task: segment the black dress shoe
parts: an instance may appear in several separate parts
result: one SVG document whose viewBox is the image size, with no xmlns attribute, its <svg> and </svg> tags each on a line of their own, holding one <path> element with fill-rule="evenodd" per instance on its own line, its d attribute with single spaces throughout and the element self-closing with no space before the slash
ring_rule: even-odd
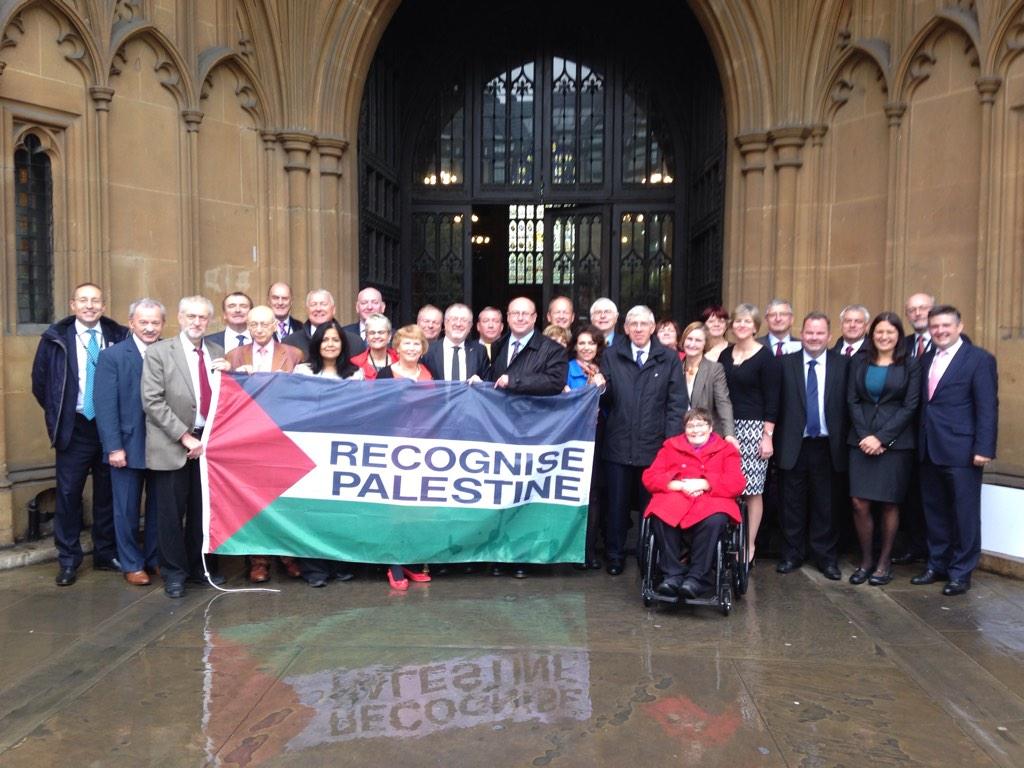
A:
<svg viewBox="0 0 1024 768">
<path fill-rule="evenodd" d="M 190 583 L 202 586 L 222 586 L 226 581 L 226 577 L 220 574 L 211 574 L 209 581 L 204 574 L 188 578 L 187 581 Z"/>
<path fill-rule="evenodd" d="M 93 566 L 94 570 L 105 571 L 115 571 L 119 572 L 122 570 L 121 565 L 117 558 L 115 557 L 110 559 L 98 559 L 94 558 Z"/>
<path fill-rule="evenodd" d="M 910 583 L 914 585 L 930 585 L 946 578 L 946 574 L 929 568 L 918 575 L 910 579 Z"/>
<path fill-rule="evenodd" d="M 76 569 L 72 568 L 61 568 L 55 580 L 56 586 L 69 586 L 74 584 L 77 578 Z"/>
<path fill-rule="evenodd" d="M 841 571 L 836 564 L 830 563 L 820 567 L 820 571 L 827 579 L 836 581 L 841 580 L 842 576 Z"/>
<path fill-rule="evenodd" d="M 960 580 L 952 579 L 943 587 L 942 594 L 946 596 L 955 596 L 965 594 L 970 588 L 970 582 L 966 580 Z"/>
<path fill-rule="evenodd" d="M 516 566 L 513 571 L 512 576 L 517 579 L 525 579 L 529 576 L 526 568 L 522 566 Z"/>
<path fill-rule="evenodd" d="M 666 579 L 660 584 L 658 586 L 655 591 L 662 596 L 672 598 L 678 598 L 678 596 L 680 585 L 671 579 Z"/>
<path fill-rule="evenodd" d="M 572 566 L 573 569 L 579 571 L 583 571 L 587 570 L 587 563 L 573 563 Z"/>
<path fill-rule="evenodd" d="M 499 577 L 503 575 L 502 567 L 495 565 L 491 567 L 491 575 L 495 577 Z"/>
<path fill-rule="evenodd" d="M 601 560 L 596 557 L 594 557 L 587 560 L 586 565 L 587 569 L 594 570 L 600 570 L 602 566 Z"/>
<path fill-rule="evenodd" d="M 608 564 L 606 570 L 609 575 L 613 576 L 617 576 L 622 574 L 623 570 L 623 565 L 622 561 L 615 560 L 611 560 Z"/>
<path fill-rule="evenodd" d="M 346 582 L 351 580 L 355 578 L 355 574 L 352 572 L 343 570 L 339 570 L 334 573 L 333 578 L 340 582 Z"/>
<path fill-rule="evenodd" d="M 876 573 L 871 575 L 868 581 L 869 585 L 874 586 L 882 586 L 890 583 L 893 577 L 892 569 L 890 568 L 880 574 Z"/>
<path fill-rule="evenodd" d="M 327 582 L 325 578 L 321 577 L 312 577 L 307 580 L 308 585 L 313 588 L 321 588 L 326 587 Z"/>
<path fill-rule="evenodd" d="M 174 599 L 181 598 L 184 596 L 185 592 L 184 584 L 179 582 L 167 582 L 164 586 L 164 590 L 167 597 Z"/>
<path fill-rule="evenodd" d="M 699 599 L 708 595 L 712 591 L 712 587 L 705 587 L 695 579 L 687 577 L 682 583 L 679 589 L 679 593 L 683 596 L 689 599 Z"/>
<path fill-rule="evenodd" d="M 802 565 L 802 562 L 798 560 L 794 560 L 784 559 L 777 564 L 776 572 L 782 574 L 787 574 L 799 569 Z"/>
<path fill-rule="evenodd" d="M 849 582 L 854 585 L 859 585 L 864 583 L 869 580 L 870 574 L 870 569 L 859 567 L 849 576 Z"/>
<path fill-rule="evenodd" d="M 906 565 L 915 563 L 919 561 L 921 557 L 911 552 L 906 552 L 892 556 L 891 559 L 892 564 L 897 565 Z"/>
</svg>

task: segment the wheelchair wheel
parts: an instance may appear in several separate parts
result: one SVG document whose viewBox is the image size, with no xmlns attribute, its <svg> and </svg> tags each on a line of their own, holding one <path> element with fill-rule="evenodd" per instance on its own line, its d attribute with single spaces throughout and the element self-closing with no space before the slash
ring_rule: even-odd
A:
<svg viewBox="0 0 1024 768">
<path fill-rule="evenodd" d="M 645 607 L 650 607 L 654 602 L 650 595 L 654 585 L 654 580 L 657 574 L 657 555 L 655 545 L 655 538 L 648 519 L 642 523 L 640 538 L 637 545 L 637 554 L 641 583 L 641 594 Z"/>
<path fill-rule="evenodd" d="M 747 592 L 749 574 L 748 561 L 748 534 L 746 508 L 746 504 L 741 504 L 740 510 L 741 514 L 741 521 L 737 529 L 738 537 L 738 542 L 736 568 L 734 574 L 734 587 L 737 600 Z"/>
<path fill-rule="evenodd" d="M 718 597 L 719 601 L 719 608 L 724 616 L 728 616 L 731 612 L 733 601 L 733 594 L 731 585 L 724 582 L 720 588 Z"/>
</svg>

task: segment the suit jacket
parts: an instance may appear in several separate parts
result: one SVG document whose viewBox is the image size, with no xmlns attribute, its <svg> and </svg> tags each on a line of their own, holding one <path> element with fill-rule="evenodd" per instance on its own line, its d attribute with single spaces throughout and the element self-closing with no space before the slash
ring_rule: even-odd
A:
<svg viewBox="0 0 1024 768">
<path fill-rule="evenodd" d="M 562 392 L 567 379 L 568 361 L 563 347 L 536 330 L 509 366 L 507 350 L 511 338 L 510 334 L 492 346 L 492 363 L 485 379 L 493 382 L 506 373 L 509 378 L 508 391 L 519 394 L 540 395 L 554 395 Z"/>
<path fill-rule="evenodd" d="M 791 470 L 796 465 L 802 445 L 804 431 L 806 424 L 806 394 L 803 355 L 803 350 L 782 356 L 781 362 L 782 375 L 778 421 L 775 432 L 775 455 L 778 467 L 783 470 Z M 846 446 L 847 428 L 847 375 L 849 359 L 832 351 L 826 351 L 824 406 L 825 422 L 833 468 L 838 471 L 845 471 L 848 464 L 848 451 Z"/>
<path fill-rule="evenodd" d="M 841 335 L 837 342 L 836 342 L 831 349 L 842 356 L 846 345 L 846 341 Z M 862 353 L 866 353 L 866 339 L 863 339 L 859 347 L 853 354 L 854 356 Z"/>
<path fill-rule="evenodd" d="M 131 334 L 127 339 L 105 349 L 100 353 L 96 367 L 95 390 L 103 393 L 103 397 L 95 398 L 95 419 L 103 450 L 103 458 L 106 463 L 111 452 L 125 450 L 127 466 L 133 469 L 144 469 L 146 465 L 145 441 L 146 427 L 140 392 L 143 367 L 143 359 L 134 338 Z"/>
<path fill-rule="evenodd" d="M 463 343 L 464 349 L 464 357 L 466 369 L 464 372 L 466 380 L 475 375 L 485 378 L 490 363 L 486 350 L 481 343 L 467 338 Z M 427 352 L 421 361 L 426 365 L 435 380 L 444 380 L 444 359 L 443 340 L 439 339 L 429 344 Z"/>
<path fill-rule="evenodd" d="M 275 342 L 273 348 L 272 371 L 292 372 L 295 366 L 303 361 L 303 356 L 300 350 L 292 346 Z M 254 344 L 248 344 L 237 348 L 226 354 L 226 358 L 231 365 L 233 369 L 243 366 L 253 364 L 253 356 Z"/>
<path fill-rule="evenodd" d="M 909 357 L 905 358 L 904 364 L 887 366 L 882 395 L 876 404 L 867 391 L 865 379 L 871 360 L 866 353 L 852 355 L 850 363 L 847 390 L 847 401 L 851 425 L 848 434 L 847 444 L 856 447 L 865 436 L 874 435 L 886 447 L 896 449 L 913 449 L 916 444 L 916 429 L 915 420 L 920 399 L 920 367 L 917 360 Z"/>
<path fill-rule="evenodd" d="M 282 343 L 301 349 L 305 360 L 309 358 L 309 343 L 313 333 L 312 326 L 308 320 L 301 325 L 300 329 L 284 339 Z M 349 359 L 365 349 L 365 344 L 360 337 L 358 331 L 358 324 L 354 334 L 343 327 L 345 336 L 345 351 Z"/>
<path fill-rule="evenodd" d="M 353 356 L 360 353 L 366 349 L 366 344 L 360 334 L 360 326 L 358 320 L 357 322 L 343 326 L 343 329 L 351 342 L 351 347 L 349 350 L 350 355 Z"/>
<path fill-rule="evenodd" d="M 284 337 L 299 330 L 302 328 L 302 321 L 293 316 L 288 316 L 288 326 L 284 335 Z M 275 331 L 274 338 L 275 342 L 284 341 L 279 331 Z M 275 316 L 275 322 L 277 319 Z"/>
<path fill-rule="evenodd" d="M 713 414 L 715 431 L 724 437 L 735 435 L 733 413 L 724 369 L 720 364 L 702 357 L 693 382 L 692 392 L 689 396 L 689 408 L 704 408 Z"/>
<path fill-rule="evenodd" d="M 194 392 L 185 355 L 192 353 L 182 348 L 181 337 L 177 336 L 155 343 L 148 348 L 143 367 L 141 386 L 141 398 L 146 417 L 146 464 L 149 469 L 168 471 L 179 469 L 186 464 L 187 452 L 179 441 L 184 434 L 192 430 L 198 408 L 198 394 Z M 207 341 L 210 357 L 215 358 L 223 355 L 223 349 Z"/>
<path fill-rule="evenodd" d="M 994 458 L 996 454 L 998 415 L 998 384 L 996 360 L 990 353 L 965 341 L 950 362 L 936 388 L 932 400 L 928 399 L 928 373 L 935 357 L 934 351 L 925 355 L 921 365 L 921 405 L 918 434 L 919 458 L 940 466 L 972 467 L 974 455 L 978 455 Z"/>
</svg>

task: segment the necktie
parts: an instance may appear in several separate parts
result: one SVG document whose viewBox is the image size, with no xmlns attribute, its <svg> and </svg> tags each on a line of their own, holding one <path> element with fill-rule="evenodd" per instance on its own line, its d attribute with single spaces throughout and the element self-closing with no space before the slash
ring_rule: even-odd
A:
<svg viewBox="0 0 1024 768">
<path fill-rule="evenodd" d="M 263 372 L 269 372 L 270 370 L 268 355 L 268 348 L 266 346 L 259 348 L 258 353 L 259 364 L 257 370 Z"/>
<path fill-rule="evenodd" d="M 638 367 L 643 368 L 643 350 L 638 350 L 636 354 L 636 363 Z"/>
<path fill-rule="evenodd" d="M 461 380 L 461 376 L 459 356 L 460 346 L 453 346 L 452 354 L 451 375 L 451 380 Z"/>
<path fill-rule="evenodd" d="M 509 361 L 509 364 L 516 359 L 518 355 L 520 350 L 520 346 L 521 342 L 518 340 L 513 340 L 513 352 L 511 357 Z"/>
<path fill-rule="evenodd" d="M 207 417 L 212 398 L 212 391 L 207 370 L 205 366 L 205 360 L 201 345 L 194 350 L 198 356 L 198 367 L 200 396 L 199 403 L 199 413 L 204 419 Z"/>
<path fill-rule="evenodd" d="M 783 343 L 784 342 L 780 341 L 776 343 L 775 356 L 780 358 L 782 355 Z"/>
<path fill-rule="evenodd" d="M 237 334 L 236 337 L 238 342 L 238 346 L 243 346 L 245 343 L 245 335 L 243 334 Z"/>
<path fill-rule="evenodd" d="M 288 320 L 278 320 L 278 330 L 279 340 L 283 340 L 287 334 L 288 324 Z"/>
<path fill-rule="evenodd" d="M 83 404 L 82 415 L 89 420 L 93 420 L 95 416 L 94 399 L 94 379 L 96 366 L 100 349 L 97 337 L 98 333 L 96 329 L 89 329 L 87 332 L 90 337 L 86 350 L 87 354 L 85 390 L 83 397 Z"/>
<path fill-rule="evenodd" d="M 941 358 L 945 358 L 946 350 L 940 350 L 935 355 L 930 366 L 928 380 L 928 399 L 931 400 L 933 396 L 941 377 L 940 366 L 939 362 Z"/>
<path fill-rule="evenodd" d="M 918 335 L 917 342 L 914 354 L 914 358 L 919 358 L 923 357 L 925 349 L 925 340 L 923 335 Z"/>
<path fill-rule="evenodd" d="M 817 363 L 814 359 L 808 362 L 809 367 L 808 371 L 806 385 L 806 431 L 808 437 L 816 437 L 820 436 L 821 428 L 818 399 L 818 382 L 815 370 Z"/>
<path fill-rule="evenodd" d="M 845 349 L 844 355 L 848 356 L 852 356 L 853 352 L 853 346 L 848 344 Z"/>
</svg>

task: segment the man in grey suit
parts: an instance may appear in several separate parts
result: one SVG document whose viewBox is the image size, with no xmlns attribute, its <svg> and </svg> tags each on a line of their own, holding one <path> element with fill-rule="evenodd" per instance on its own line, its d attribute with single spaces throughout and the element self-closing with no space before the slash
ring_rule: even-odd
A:
<svg viewBox="0 0 1024 768">
<path fill-rule="evenodd" d="M 219 371 L 229 369 L 221 348 L 203 337 L 214 309 L 210 300 L 200 295 L 182 298 L 178 308 L 179 335 L 154 344 L 147 349 L 142 373 L 141 396 L 146 418 L 146 465 L 152 472 L 151 488 L 157 499 L 157 527 L 164 589 L 168 597 L 179 598 L 184 595 L 185 582 L 206 583 L 202 558 L 202 494 L 199 461 L 203 448 L 201 439 L 212 398 L 212 379 Z M 213 583 L 223 583 L 223 577 L 211 575 Z"/>
</svg>

